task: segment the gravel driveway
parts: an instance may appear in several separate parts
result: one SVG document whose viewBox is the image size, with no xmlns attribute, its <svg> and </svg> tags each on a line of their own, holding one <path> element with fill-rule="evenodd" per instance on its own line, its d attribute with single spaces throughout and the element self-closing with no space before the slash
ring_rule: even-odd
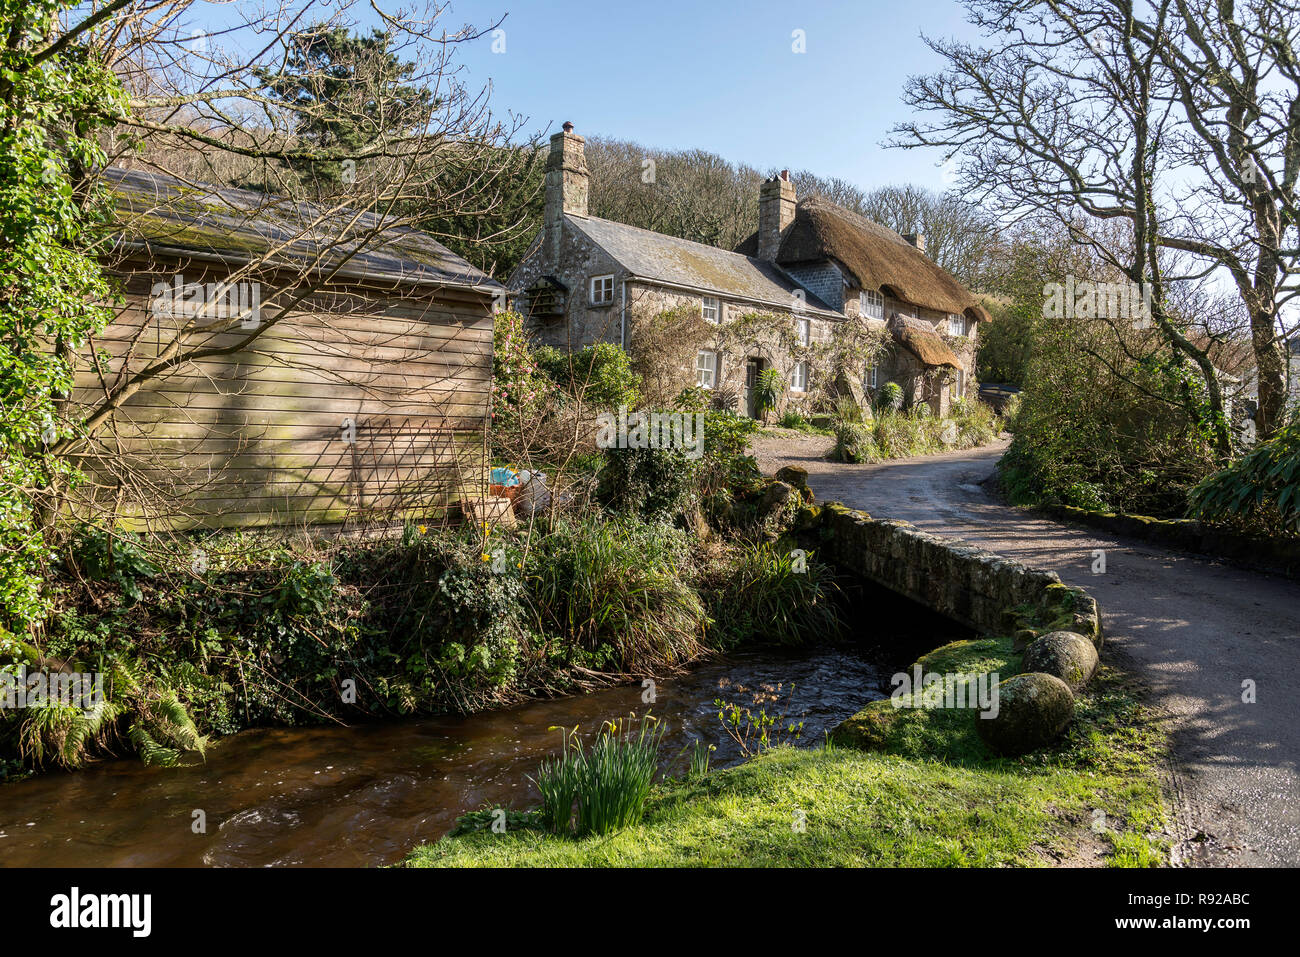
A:
<svg viewBox="0 0 1300 957">
<path fill-rule="evenodd" d="M 983 487 L 1007 443 L 1002 441 L 980 449 L 870 465 L 843 465 L 823 460 L 830 439 L 803 436 L 791 439 L 758 438 L 753 449 L 765 473 L 790 463 L 806 468 L 818 501 L 838 500 L 882 518 L 906 520 L 927 531 L 959 537 L 1035 567 L 1056 570 L 1064 582 L 1088 588 L 1102 607 L 1109 660 L 1142 677 L 1173 739 L 1175 760 L 1170 785 L 1178 836 L 1176 860 L 1215 865 L 1300 866 L 1300 583 L 1056 521 L 1001 503 Z M 1094 550 L 1105 550 L 1106 572 L 1093 574 Z M 1256 703 L 1243 702 L 1245 682 L 1253 682 Z"/>
</svg>

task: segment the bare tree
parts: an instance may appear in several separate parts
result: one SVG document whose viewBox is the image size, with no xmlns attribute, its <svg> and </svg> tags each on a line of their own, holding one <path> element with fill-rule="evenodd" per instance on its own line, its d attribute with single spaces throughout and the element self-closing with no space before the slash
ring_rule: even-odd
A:
<svg viewBox="0 0 1300 957">
<path fill-rule="evenodd" d="M 1000 40 L 993 49 L 952 41 L 926 40 L 948 63 L 941 74 L 909 78 L 904 99 L 918 111 L 939 115 L 932 123 L 913 121 L 894 128 L 892 144 L 905 147 L 935 146 L 961 156 L 959 183 L 966 196 L 985 202 L 1008 219 L 1042 216 L 1067 228 L 1103 262 L 1149 290 L 1151 319 L 1176 355 L 1195 364 L 1210 402 L 1219 456 L 1226 459 L 1232 448 L 1220 381 L 1209 356 L 1172 319 L 1167 304 L 1167 286 L 1188 277 L 1167 271 L 1161 255 L 1167 230 L 1160 201 L 1176 162 L 1163 147 L 1173 122 L 1168 102 L 1173 85 L 1154 50 L 1134 40 L 1134 16 L 1107 6 L 1087 8 L 1053 2 L 1034 3 L 1023 0 L 967 0 L 971 21 Z M 1086 220 L 1122 223 L 1119 231 L 1089 230 Z M 1154 12 L 1157 33 L 1163 31 L 1169 2 L 1164 0 Z"/>
<path fill-rule="evenodd" d="M 1173 349 L 1199 366 L 1217 418 L 1222 418 L 1222 398 L 1209 356 L 1168 319 L 1168 288 L 1226 269 L 1250 315 L 1260 386 L 1258 433 L 1265 437 L 1279 425 L 1285 376 L 1279 340 L 1281 306 L 1294 294 L 1295 240 L 1282 239 L 1294 227 L 1295 127 L 1294 10 L 1282 4 L 1254 4 L 1239 18 L 1233 4 L 1116 0 L 1086 4 L 1049 0 L 970 0 L 970 20 L 997 40 L 992 47 L 927 40 L 949 62 L 944 74 L 910 79 L 905 95 L 912 106 L 941 115 L 937 122 L 904 124 L 895 131 L 896 146 L 937 146 L 962 155 L 961 182 L 970 194 L 987 197 L 1004 216 L 1041 212 L 1067 223 L 1075 216 L 1122 221 L 1129 227 L 1122 248 L 1106 250 L 1108 260 L 1153 290 L 1153 318 Z M 1221 452 L 1227 447 L 1227 422 L 1218 426 Z M 1170 251 L 1189 254 L 1171 271 Z"/>
<path fill-rule="evenodd" d="M 61 37 L 88 42 L 88 54 L 111 66 L 128 91 L 128 106 L 107 146 L 111 165 L 144 171 L 161 185 L 155 205 L 139 188 L 126 197 L 121 175 L 111 170 L 79 170 L 87 196 L 100 181 L 115 199 L 121 221 L 94 253 L 127 280 L 127 296 L 109 337 L 93 337 L 76 353 L 77 364 L 97 384 L 63 406 L 74 427 L 50 449 L 56 455 L 94 456 L 102 467 L 93 499 L 115 513 L 127 498 L 135 512 L 158 516 L 172 511 L 180 485 L 194 489 L 194 461 L 153 422 L 123 413 L 143 391 L 176 392 L 204 379 L 227 405 L 260 401 L 247 382 L 222 381 L 222 369 L 235 361 L 294 374 L 294 364 L 309 363 L 314 377 L 336 375 L 354 391 L 392 398 L 396 416 L 358 424 L 361 441 L 337 467 L 374 480 L 366 508 L 395 502 L 392 476 L 423 461 L 461 462 L 463 449 L 444 437 L 481 422 L 486 411 L 461 408 L 454 399 L 457 348 L 448 341 L 437 373 L 416 367 L 396 331 L 376 332 L 374 288 L 382 288 L 388 314 L 406 316 L 415 335 L 429 300 L 384 264 L 383 248 L 397 242 L 413 259 L 436 264 L 439 253 L 410 231 L 494 214 L 513 201 L 514 142 L 523 122 L 491 112 L 486 89 L 471 89 L 461 79 L 455 51 L 497 26 L 439 29 L 443 7 L 388 13 L 376 7 L 382 28 L 361 36 L 345 5 L 276 2 L 264 8 L 223 7 L 229 18 L 220 29 L 196 30 L 189 0 L 131 2 L 98 5 L 84 20 L 67 23 Z M 200 313 L 172 322 L 139 313 L 159 268 L 201 281 L 213 261 L 195 250 L 194 230 L 214 232 L 197 239 L 241 254 L 215 278 L 223 293 Z M 256 286 L 260 305 L 254 322 L 245 309 L 224 308 L 226 290 Z M 315 355 L 296 358 L 282 346 L 285 335 L 313 336 Z M 347 354 L 380 357 L 362 373 L 337 359 Z M 259 187 L 259 193 L 234 194 L 222 188 L 231 183 Z M 163 253 L 171 230 L 183 252 Z M 177 221 L 177 209 L 195 211 L 193 225 Z"/>
<path fill-rule="evenodd" d="M 1158 52 L 1173 82 L 1172 95 L 1184 119 L 1167 147 L 1198 174 L 1178 193 L 1165 244 L 1227 270 L 1248 314 L 1258 376 L 1257 428 L 1264 438 L 1281 426 L 1286 398 L 1283 309 L 1297 294 L 1298 212 L 1296 185 L 1300 170 L 1300 67 L 1296 47 L 1300 26 L 1296 4 L 1281 2 L 1246 3 L 1175 0 L 1172 26 L 1163 32 L 1151 23 L 1135 23 L 1135 32 Z"/>
<path fill-rule="evenodd" d="M 758 193 L 762 178 L 759 171 L 747 166 L 731 164 L 718 155 L 699 150 L 669 151 L 649 148 L 633 142 L 594 137 L 586 145 L 587 166 L 591 177 L 591 207 L 593 215 L 731 250 L 756 229 Z"/>
</svg>

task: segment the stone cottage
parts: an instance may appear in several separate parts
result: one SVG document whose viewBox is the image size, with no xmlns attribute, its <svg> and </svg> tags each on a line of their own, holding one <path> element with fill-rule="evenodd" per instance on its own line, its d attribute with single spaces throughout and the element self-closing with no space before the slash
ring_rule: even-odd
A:
<svg viewBox="0 0 1300 957">
<path fill-rule="evenodd" d="M 890 380 L 900 383 L 908 404 L 928 403 L 937 414 L 947 413 L 952 397 L 973 395 L 977 324 L 987 316 L 972 294 L 925 256 L 923 236 L 904 237 L 817 197 L 798 202 L 787 171 L 761 185 L 756 233 L 730 251 L 590 216 L 584 142 L 568 122 L 551 140 L 546 173 L 544 227 L 506 283 L 514 306 L 525 317 L 530 336 L 539 344 L 574 350 L 600 342 L 615 343 L 635 354 L 648 348 L 677 349 L 670 365 L 680 384 L 712 390 L 716 404 L 756 415 L 755 387 L 766 370 L 776 370 L 785 386 L 778 408 L 808 406 L 815 395 L 849 393 L 862 402 Z M 685 323 L 665 326 L 659 340 L 649 334 L 668 317 L 689 314 L 700 320 L 689 334 Z"/>
</svg>

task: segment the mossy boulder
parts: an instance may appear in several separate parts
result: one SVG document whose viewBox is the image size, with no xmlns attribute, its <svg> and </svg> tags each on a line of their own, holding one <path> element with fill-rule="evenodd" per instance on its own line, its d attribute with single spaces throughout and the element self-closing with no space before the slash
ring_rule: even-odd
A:
<svg viewBox="0 0 1300 957">
<path fill-rule="evenodd" d="M 781 481 L 772 481 L 765 489 L 759 505 L 760 512 L 764 517 L 778 513 L 786 509 L 792 497 L 797 497 L 797 491 L 793 486 Z"/>
<path fill-rule="evenodd" d="M 1093 643 L 1084 636 L 1070 631 L 1053 631 L 1031 642 L 1025 650 L 1022 666 L 1026 672 L 1037 672 L 1049 674 L 1061 679 L 1075 692 L 1082 690 L 1095 673 L 1098 666 L 1098 655 Z"/>
<path fill-rule="evenodd" d="M 786 483 L 801 491 L 807 488 L 808 473 L 806 469 L 798 466 L 784 466 L 777 471 L 774 476 L 776 480 Z"/>
<path fill-rule="evenodd" d="M 871 702 L 863 709 L 837 726 L 832 733 L 832 740 L 838 745 L 865 750 L 886 750 L 894 727 L 903 715 L 889 698 Z"/>
<path fill-rule="evenodd" d="M 995 752 L 1009 756 L 1027 753 L 1048 745 L 1063 732 L 1073 717 L 1074 697 L 1069 685 L 1054 675 L 1035 672 L 1014 676 L 997 684 L 997 711 L 994 717 L 979 716 L 975 721 L 981 739 Z"/>
</svg>

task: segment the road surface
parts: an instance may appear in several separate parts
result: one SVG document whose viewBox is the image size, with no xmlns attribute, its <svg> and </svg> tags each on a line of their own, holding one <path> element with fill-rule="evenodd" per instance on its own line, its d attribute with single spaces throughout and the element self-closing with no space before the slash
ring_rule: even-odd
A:
<svg viewBox="0 0 1300 957">
<path fill-rule="evenodd" d="M 1300 583 L 1050 519 L 1001 503 L 983 482 L 992 476 L 1006 441 L 979 449 L 870 465 L 846 465 L 824 461 L 825 438 L 778 440 L 760 439 L 754 451 L 766 473 L 788 463 L 806 468 L 818 501 L 837 500 L 881 518 L 905 520 L 933 533 L 962 538 L 1032 566 L 1056 571 L 1066 583 L 1086 587 L 1101 605 L 1109 659 L 1143 678 L 1172 737 L 1174 758 L 1169 781 L 1177 834 L 1176 861 L 1217 866 L 1298 866 L 1300 855 Z M 1105 573 L 1092 573 L 1098 549 L 1105 551 Z M 1243 701 L 1251 682 L 1256 701 Z"/>
</svg>

